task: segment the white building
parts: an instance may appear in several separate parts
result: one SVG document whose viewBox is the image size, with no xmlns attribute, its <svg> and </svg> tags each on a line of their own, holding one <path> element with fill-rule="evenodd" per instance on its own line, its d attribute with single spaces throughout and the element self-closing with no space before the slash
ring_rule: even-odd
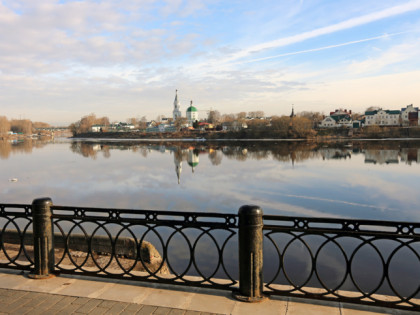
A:
<svg viewBox="0 0 420 315">
<path fill-rule="evenodd" d="M 173 117 L 173 121 L 174 121 L 178 118 L 182 116 L 180 109 L 180 103 L 178 99 L 177 91 L 176 89 L 176 93 L 174 101 Z"/>
<path fill-rule="evenodd" d="M 396 126 L 400 125 L 400 115 L 402 113 L 398 110 L 386 110 L 380 109 L 378 110 L 370 111 L 366 111 L 365 114 L 365 126 L 379 125 L 380 126 Z"/>
<path fill-rule="evenodd" d="M 186 111 L 186 115 L 188 122 L 189 125 L 191 125 L 196 121 L 198 121 L 198 112 L 197 108 L 193 106 L 193 102 L 192 99 L 189 107 L 188 107 Z"/>
<path fill-rule="evenodd" d="M 418 107 L 414 107 L 413 104 L 406 106 L 406 108 L 401 108 L 401 121 L 403 126 L 418 125 L 419 125 L 419 114 L 418 116 L 419 109 Z M 417 116 L 416 114 L 417 112 Z"/>
<path fill-rule="evenodd" d="M 352 128 L 353 126 L 353 122 L 351 116 L 351 111 L 343 110 L 339 109 L 341 110 L 335 110 L 335 112 L 331 112 L 330 114 L 331 115 L 326 117 L 320 122 L 319 127 L 324 128 L 337 128 L 341 127 Z"/>
</svg>

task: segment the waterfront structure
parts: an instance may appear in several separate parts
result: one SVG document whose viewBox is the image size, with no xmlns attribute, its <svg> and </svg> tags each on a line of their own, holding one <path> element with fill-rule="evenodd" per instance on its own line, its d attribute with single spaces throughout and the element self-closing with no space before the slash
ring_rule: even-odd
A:
<svg viewBox="0 0 420 315">
<path fill-rule="evenodd" d="M 193 102 L 191 99 L 190 105 L 187 109 L 186 111 L 186 115 L 187 119 L 189 125 L 191 125 L 196 121 L 198 121 L 198 112 L 197 108 L 193 106 Z"/>
<path fill-rule="evenodd" d="M 174 121 L 182 116 L 180 109 L 180 101 L 178 99 L 177 91 L 176 89 L 176 93 L 174 101 L 173 117 L 173 121 Z"/>
<path fill-rule="evenodd" d="M 95 125 L 97 124 L 91 126 L 91 131 L 94 132 L 102 132 L 104 127 L 106 126 L 104 125 Z"/>
<path fill-rule="evenodd" d="M 412 103 L 404 108 L 401 108 L 401 120 L 402 126 L 418 126 L 419 124 L 419 109 L 418 107 L 414 107 Z"/>
<path fill-rule="evenodd" d="M 320 123 L 319 127 L 324 128 L 337 128 L 342 127 L 351 128 L 353 127 L 353 123 L 351 115 L 351 110 L 347 111 L 347 109 L 343 110 L 341 109 L 337 109 L 333 112 L 330 112 L 330 115 L 324 118 Z"/>
<path fill-rule="evenodd" d="M 389 110 L 377 109 L 379 110 L 367 111 L 365 113 L 365 126 L 379 125 L 380 126 L 399 126 L 400 124 L 400 118 L 401 112 L 398 110 Z"/>
</svg>

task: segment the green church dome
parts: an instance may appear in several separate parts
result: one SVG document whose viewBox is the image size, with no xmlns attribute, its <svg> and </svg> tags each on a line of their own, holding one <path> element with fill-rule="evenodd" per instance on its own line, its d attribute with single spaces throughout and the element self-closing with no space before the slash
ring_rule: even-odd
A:
<svg viewBox="0 0 420 315">
<path fill-rule="evenodd" d="M 197 111 L 196 107 L 192 106 L 191 106 L 187 108 L 187 112 L 197 112 Z"/>
</svg>

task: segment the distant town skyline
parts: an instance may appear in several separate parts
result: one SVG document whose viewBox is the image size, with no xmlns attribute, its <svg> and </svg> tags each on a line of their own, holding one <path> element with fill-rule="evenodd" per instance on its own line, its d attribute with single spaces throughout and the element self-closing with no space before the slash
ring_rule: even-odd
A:
<svg viewBox="0 0 420 315">
<path fill-rule="evenodd" d="M 420 0 L 356 1 L 334 0 L 275 0 L 251 1 L 188 0 L 96 1 L 49 0 L 30 1 L 21 0 L 1 0 L 0 5 L 0 114 L 10 118 L 24 118 L 59 125 L 69 124 L 91 113 L 122 121 L 130 117 L 146 116 L 150 120 L 159 115 L 172 116 L 174 93 L 177 88 L 183 113 L 192 99 L 199 109 L 213 109 L 225 114 L 261 110 L 268 115 L 289 115 L 293 103 L 295 112 L 306 111 L 318 111 L 327 114 L 337 108 L 349 108 L 356 112 L 362 112 L 370 105 L 395 110 L 411 104 L 420 105 Z"/>
</svg>

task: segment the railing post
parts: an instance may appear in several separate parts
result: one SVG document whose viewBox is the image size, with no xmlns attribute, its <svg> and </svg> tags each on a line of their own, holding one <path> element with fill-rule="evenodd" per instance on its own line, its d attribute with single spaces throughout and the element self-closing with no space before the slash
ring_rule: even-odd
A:
<svg viewBox="0 0 420 315">
<path fill-rule="evenodd" d="M 52 215 L 51 208 L 52 202 L 50 198 L 40 198 L 34 200 L 32 204 L 33 226 L 34 261 L 35 267 L 34 271 L 28 276 L 34 279 L 44 279 L 54 277 L 54 266 L 55 262 L 54 255 L 54 248 L 53 227 L 51 215 Z"/>
<path fill-rule="evenodd" d="M 260 207 L 252 205 L 245 205 L 240 208 L 238 213 L 239 219 L 239 292 L 234 292 L 233 294 L 236 299 L 248 302 L 261 302 L 266 298 L 263 294 L 263 216 L 263 212 Z"/>
</svg>

